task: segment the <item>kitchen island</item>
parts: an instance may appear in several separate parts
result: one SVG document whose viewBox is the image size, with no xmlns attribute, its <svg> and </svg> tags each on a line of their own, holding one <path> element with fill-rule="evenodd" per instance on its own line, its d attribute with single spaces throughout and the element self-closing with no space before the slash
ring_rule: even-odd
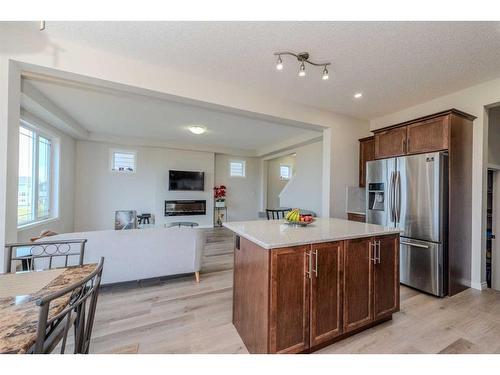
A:
<svg viewBox="0 0 500 375">
<path fill-rule="evenodd" d="M 305 353 L 313 351 L 392 318 L 392 313 L 399 311 L 399 229 L 338 219 L 318 219 L 307 227 L 290 226 L 282 220 L 264 220 L 224 223 L 225 227 L 234 232 L 233 323 L 250 353 Z"/>
</svg>

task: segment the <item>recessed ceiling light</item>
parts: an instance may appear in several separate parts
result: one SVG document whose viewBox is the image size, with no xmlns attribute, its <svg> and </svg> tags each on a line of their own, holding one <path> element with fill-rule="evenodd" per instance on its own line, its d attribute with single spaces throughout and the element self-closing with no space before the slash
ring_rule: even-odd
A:
<svg viewBox="0 0 500 375">
<path fill-rule="evenodd" d="M 362 93 L 355 93 L 354 96 L 354 98 L 358 99 L 362 97 Z"/>
<path fill-rule="evenodd" d="M 202 126 L 201 126 L 195 125 L 197 126 L 191 126 L 189 127 L 189 131 L 190 131 L 194 134 L 198 135 L 202 134 L 206 131 L 206 127 Z"/>
</svg>

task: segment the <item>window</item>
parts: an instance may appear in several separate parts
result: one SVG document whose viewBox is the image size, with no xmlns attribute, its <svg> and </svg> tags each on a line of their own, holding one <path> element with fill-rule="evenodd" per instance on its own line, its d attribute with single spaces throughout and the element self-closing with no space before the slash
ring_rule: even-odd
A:
<svg viewBox="0 0 500 375">
<path fill-rule="evenodd" d="M 47 219 L 53 216 L 54 210 L 54 206 L 52 190 L 53 184 L 53 143 L 51 139 L 35 130 L 20 125 L 19 142 L 19 165 L 18 188 L 18 227 Z"/>
<path fill-rule="evenodd" d="M 134 173 L 136 170 L 136 151 L 131 151 L 111 150 L 111 169 L 112 171 L 128 173 Z"/>
<path fill-rule="evenodd" d="M 232 160 L 234 161 L 230 161 L 229 168 L 230 176 L 233 177 L 245 177 L 245 161 L 239 160 Z"/>
<path fill-rule="evenodd" d="M 288 165 L 280 165 L 280 179 L 283 180 L 290 180 L 290 179 L 292 176 L 292 167 Z"/>
</svg>

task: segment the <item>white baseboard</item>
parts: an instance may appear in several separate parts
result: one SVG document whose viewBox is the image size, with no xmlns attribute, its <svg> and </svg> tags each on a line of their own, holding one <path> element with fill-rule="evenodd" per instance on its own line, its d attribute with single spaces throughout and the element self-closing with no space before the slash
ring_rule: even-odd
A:
<svg viewBox="0 0 500 375">
<path fill-rule="evenodd" d="M 483 290 L 487 289 L 487 283 L 485 282 L 478 283 L 472 282 L 471 284 L 471 288 L 478 290 Z"/>
</svg>

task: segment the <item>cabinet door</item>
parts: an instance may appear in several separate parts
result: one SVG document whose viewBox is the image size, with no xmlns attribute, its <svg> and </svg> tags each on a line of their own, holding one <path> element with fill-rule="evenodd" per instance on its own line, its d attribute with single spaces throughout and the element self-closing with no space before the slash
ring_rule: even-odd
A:
<svg viewBox="0 0 500 375">
<path fill-rule="evenodd" d="M 342 260 L 342 242 L 331 242 L 312 245 L 312 270 L 311 277 L 310 332 L 310 346 L 317 345 L 341 334 L 342 333 L 341 320 L 341 288 L 342 282 L 341 278 Z"/>
<path fill-rule="evenodd" d="M 375 159 L 387 158 L 406 154 L 406 139 L 407 129 L 405 125 L 401 127 L 395 128 L 379 132 L 376 133 L 374 137 L 375 141 Z"/>
<path fill-rule="evenodd" d="M 376 243 L 379 244 L 376 253 L 377 262 L 374 267 L 374 319 L 378 319 L 391 314 L 399 310 L 399 235 L 391 235 L 389 236 L 381 236 L 375 238 Z"/>
<path fill-rule="evenodd" d="M 365 187 L 366 177 L 366 162 L 369 161 L 374 160 L 375 156 L 375 142 L 373 137 L 368 137 L 370 138 L 365 138 L 360 140 L 360 144 L 359 167 L 359 187 Z"/>
<path fill-rule="evenodd" d="M 270 353 L 297 353 L 309 348 L 309 300 L 310 280 L 309 276 L 310 258 L 310 245 L 289 248 L 273 249 L 271 256 L 271 279 L 270 330 L 269 343 Z"/>
<path fill-rule="evenodd" d="M 448 149 L 449 145 L 449 115 L 448 115 L 413 124 L 407 126 L 408 144 L 408 154 L 431 152 Z"/>
<path fill-rule="evenodd" d="M 373 300 L 372 291 L 373 269 L 372 238 L 362 238 L 344 241 L 344 260 L 343 297 L 343 321 L 344 333 L 356 329 L 369 323 L 373 320 Z"/>
</svg>

